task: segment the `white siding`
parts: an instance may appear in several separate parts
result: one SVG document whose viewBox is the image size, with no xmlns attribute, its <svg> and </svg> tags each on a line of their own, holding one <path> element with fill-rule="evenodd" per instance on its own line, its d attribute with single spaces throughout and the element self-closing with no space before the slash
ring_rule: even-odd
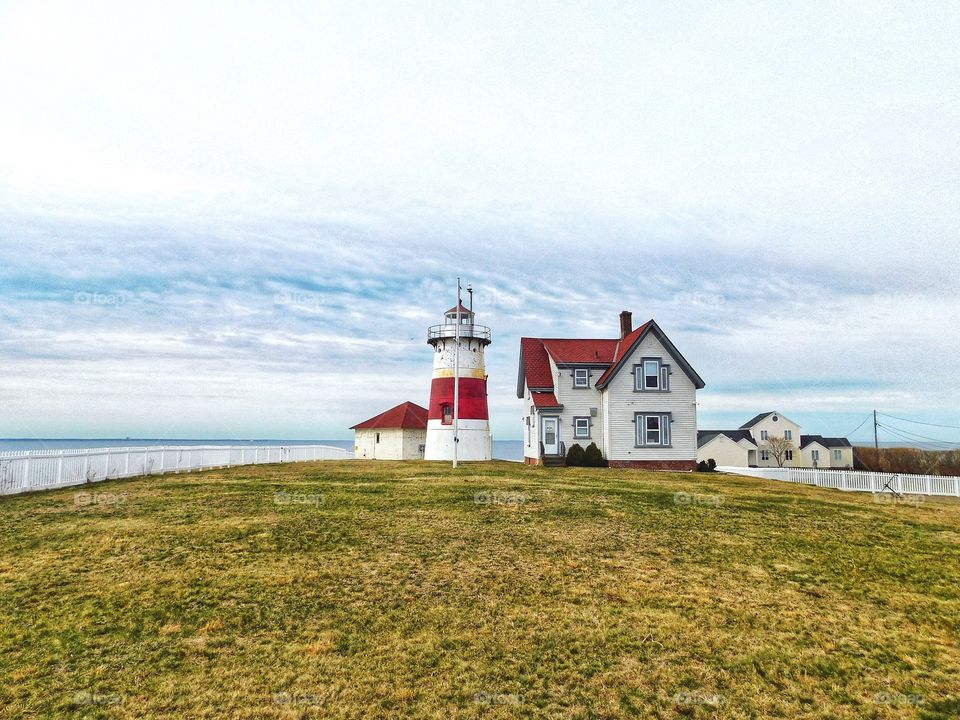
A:
<svg viewBox="0 0 960 720">
<path fill-rule="evenodd" d="M 603 417 L 601 410 L 601 393 L 594 386 L 604 370 L 600 368 L 590 368 L 589 388 L 573 388 L 573 368 L 556 368 L 551 359 L 551 367 L 555 372 L 555 395 L 564 409 L 560 417 L 560 438 L 568 450 L 575 442 L 585 448 L 594 441 L 602 450 L 604 430 Z M 591 419 L 590 437 L 585 439 L 574 437 L 574 417 L 587 417 Z M 596 417 L 591 417 L 591 408 L 596 409 Z"/>
<path fill-rule="evenodd" d="M 523 416 L 521 420 L 524 446 L 524 456 L 528 458 L 539 458 L 539 429 L 537 413 L 530 410 L 533 404 L 533 402 L 529 388 L 525 386 Z M 527 422 L 531 423 L 529 435 L 527 429 Z"/>
<path fill-rule="evenodd" d="M 354 454 L 356 459 L 407 460 L 418 459 L 422 457 L 419 451 L 419 446 L 425 443 L 426 431 L 414 429 L 388 428 L 384 429 L 359 429 L 355 431 L 355 443 Z M 376 442 L 377 432 L 380 436 L 380 443 Z"/>
<path fill-rule="evenodd" d="M 637 346 L 620 371 L 605 389 L 605 418 L 607 425 L 606 457 L 611 460 L 679 460 L 694 461 L 697 456 L 696 387 L 655 336 L 651 333 Z M 671 447 L 651 448 L 637 448 L 634 417 L 635 412 L 672 413 Z M 633 365 L 645 357 L 660 357 L 671 367 L 670 392 L 638 392 L 634 390 Z"/>
<path fill-rule="evenodd" d="M 842 448 L 832 448 L 829 450 L 830 454 L 830 458 L 829 467 L 840 469 L 853 468 L 854 464 L 854 455 L 852 447 L 844 447 Z M 842 457 L 840 460 L 834 459 L 833 454 L 835 450 L 840 450 Z M 821 463 L 821 467 L 827 467 L 828 465 Z"/>
<path fill-rule="evenodd" d="M 718 466 L 739 467 L 747 467 L 749 463 L 749 448 L 736 442 L 724 435 L 718 435 L 703 446 L 699 448 L 697 457 L 698 461 L 707 461 L 712 458 Z"/>
<path fill-rule="evenodd" d="M 822 468 L 830 468 L 831 451 L 824 446 L 816 442 L 808 444 L 801 452 L 801 461 L 796 465 L 801 467 L 814 468 L 813 451 L 819 451 L 819 459 L 815 467 Z"/>
<path fill-rule="evenodd" d="M 800 426 L 786 418 L 781 413 L 772 413 L 750 428 L 749 427 L 761 453 L 768 444 L 761 439 L 763 431 L 767 431 L 770 437 L 778 436 L 783 437 L 786 430 L 792 431 L 793 461 L 784 461 L 784 467 L 802 467 L 805 462 L 799 449 L 801 430 Z M 769 460 L 765 461 L 761 459 L 759 451 L 757 464 L 761 467 L 777 467 L 777 463 L 771 453 Z M 775 423 L 773 417 L 779 418 Z"/>
</svg>

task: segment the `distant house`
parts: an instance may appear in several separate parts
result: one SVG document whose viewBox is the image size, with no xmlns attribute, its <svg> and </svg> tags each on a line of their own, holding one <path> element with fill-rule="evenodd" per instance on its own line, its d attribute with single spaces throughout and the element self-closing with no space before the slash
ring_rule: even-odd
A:
<svg viewBox="0 0 960 720">
<path fill-rule="evenodd" d="M 402 460 L 419 459 L 423 457 L 426 436 L 428 409 L 411 402 L 404 402 L 376 416 L 357 424 L 351 428 L 355 431 L 354 457 L 361 458 L 387 460 Z"/>
<path fill-rule="evenodd" d="M 698 460 L 705 461 L 712 459 L 720 466 L 743 467 L 777 467 L 778 463 L 774 453 L 770 449 L 770 439 L 781 438 L 791 444 L 784 454 L 782 465 L 786 467 L 831 468 L 853 468 L 853 448 L 846 438 L 828 438 L 817 435 L 802 435 L 801 426 L 777 411 L 760 413 L 736 430 L 702 430 L 698 432 Z"/>
<path fill-rule="evenodd" d="M 657 469 L 691 470 L 696 468 L 697 444 L 696 391 L 704 387 L 704 382 L 653 319 L 633 330 L 631 312 L 625 311 L 620 314 L 620 337 L 608 339 L 566 339 L 525 337 L 521 339 L 517 394 L 524 402 L 524 457 L 527 464 L 562 464 L 567 450 L 575 443 L 585 447 L 595 442 L 611 466 Z"/>
<path fill-rule="evenodd" d="M 749 430 L 718 431 L 714 430 L 698 431 L 698 460 L 714 459 L 719 466 L 746 467 L 756 464 L 757 447 Z"/>
</svg>

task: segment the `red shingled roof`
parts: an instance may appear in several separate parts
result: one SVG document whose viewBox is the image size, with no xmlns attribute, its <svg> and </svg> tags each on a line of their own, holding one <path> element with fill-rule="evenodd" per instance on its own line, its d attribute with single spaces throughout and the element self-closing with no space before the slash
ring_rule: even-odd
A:
<svg viewBox="0 0 960 720">
<path fill-rule="evenodd" d="M 461 315 L 468 314 L 466 315 L 474 314 L 468 308 L 464 307 L 460 302 L 459 307 Z M 457 310 L 457 306 L 454 306 L 445 312 L 444 315 L 456 314 Z"/>
<path fill-rule="evenodd" d="M 537 338 L 521 338 L 521 358 L 523 363 L 527 387 L 532 388 L 554 388 L 548 355 L 541 340 Z"/>
<path fill-rule="evenodd" d="M 394 407 L 376 416 L 351 427 L 350 429 L 394 428 L 415 429 L 427 429 L 428 409 L 408 401 Z"/>
<path fill-rule="evenodd" d="M 557 408 L 561 406 L 553 392 L 532 392 L 531 396 L 535 407 L 540 409 L 549 408 Z"/>
<path fill-rule="evenodd" d="M 629 354 L 633 347 L 651 323 L 648 321 L 631 332 L 620 341 L 618 341 L 610 362 L 610 365 L 597 381 L 597 386 L 602 386 L 616 370 L 618 364 L 625 356 Z"/>
<path fill-rule="evenodd" d="M 558 365 L 589 364 L 606 366 L 596 383 L 596 387 L 603 387 L 617 371 L 625 358 L 631 353 L 634 347 L 651 327 L 656 327 L 652 320 L 635 329 L 622 339 L 570 339 L 548 338 L 521 338 L 521 363 L 527 388 L 550 392 L 533 393 L 535 407 L 546 407 L 548 402 L 555 403 L 549 407 L 557 406 L 550 364 L 550 357 Z M 656 330 L 671 350 L 675 350 L 660 330 Z M 686 363 L 678 353 L 673 353 L 687 370 Z M 518 389 L 518 396 L 522 396 L 522 385 Z M 695 374 L 689 367 L 689 373 L 692 378 Z M 697 375 L 694 382 L 702 383 Z"/>
<path fill-rule="evenodd" d="M 546 350 L 556 363 L 599 363 L 608 364 L 612 361 L 618 341 L 607 339 L 542 339 L 542 343 Z"/>
</svg>

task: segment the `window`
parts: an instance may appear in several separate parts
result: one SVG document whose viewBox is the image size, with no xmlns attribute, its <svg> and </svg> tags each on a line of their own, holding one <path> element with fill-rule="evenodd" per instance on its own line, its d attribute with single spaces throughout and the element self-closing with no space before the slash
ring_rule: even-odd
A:
<svg viewBox="0 0 960 720">
<path fill-rule="evenodd" d="M 819 451 L 817 450 L 813 450 L 812 453 L 812 460 L 815 462 L 819 462 Z"/>
<path fill-rule="evenodd" d="M 670 414 L 645 414 L 637 413 L 635 417 L 636 429 L 636 447 L 669 447 L 671 442 L 670 437 L 670 427 L 672 418 Z"/>
<path fill-rule="evenodd" d="M 785 460 L 788 461 L 792 461 L 793 459 L 793 451 L 788 449 L 785 453 Z"/>
<path fill-rule="evenodd" d="M 833 452 L 834 461 L 835 460 L 840 461 L 843 459 L 843 455 L 842 450 L 836 449 Z"/>
<path fill-rule="evenodd" d="M 761 434 L 761 441 L 765 441 L 769 439 L 769 434 L 767 430 L 762 430 L 760 434 Z"/>
<path fill-rule="evenodd" d="M 670 367 L 661 363 L 661 358 L 644 358 L 641 363 L 635 367 L 635 390 L 640 391 L 665 391 L 669 390 L 669 385 Z"/>
<path fill-rule="evenodd" d="M 586 417 L 576 417 L 574 420 L 574 436 L 577 438 L 590 438 L 590 418 Z"/>
<path fill-rule="evenodd" d="M 380 443 L 380 433 L 378 432 L 376 433 L 375 434 L 375 443 Z"/>
<path fill-rule="evenodd" d="M 792 430 L 785 430 L 784 433 L 784 439 L 788 441 L 792 441 Z"/>
<path fill-rule="evenodd" d="M 760 453 L 760 459 L 763 461 L 769 461 L 770 459 L 770 454 L 768 450 L 761 450 Z"/>
<path fill-rule="evenodd" d="M 441 406 L 442 416 L 442 424 L 448 425 L 453 423 L 453 409 L 452 404 L 445 404 Z"/>
<path fill-rule="evenodd" d="M 574 388 L 585 388 L 589 386 L 589 370 L 586 368 L 578 368 L 574 370 Z"/>
</svg>

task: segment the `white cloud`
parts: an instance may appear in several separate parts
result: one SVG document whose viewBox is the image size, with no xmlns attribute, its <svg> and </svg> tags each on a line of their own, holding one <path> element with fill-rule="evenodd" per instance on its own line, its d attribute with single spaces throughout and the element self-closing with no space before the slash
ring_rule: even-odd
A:
<svg viewBox="0 0 960 720">
<path fill-rule="evenodd" d="M 626 3 L 439 3 L 431 7 L 356 3 L 292 3 L 274 6 L 169 3 L 154 7 L 108 2 L 85 5 L 20 1 L 0 6 L 0 322 L 0 360 L 12 370 L 0 384 L 0 434 L 19 434 L 18 422 L 55 434 L 129 434 L 161 424 L 181 434 L 343 435 L 345 427 L 400 399 L 426 401 L 430 356 L 422 334 L 449 304 L 452 276 L 475 282 L 481 319 L 492 326 L 491 403 L 498 435 L 518 436 L 515 383 L 517 338 L 526 335 L 613 335 L 622 308 L 659 321 L 708 381 L 701 408 L 705 425 L 770 403 L 808 408 L 832 431 L 873 404 L 922 416 L 947 416 L 957 408 L 958 228 L 956 78 L 960 69 L 957 14 L 881 3 L 868 7 L 687 4 L 652 7 Z"/>
</svg>

